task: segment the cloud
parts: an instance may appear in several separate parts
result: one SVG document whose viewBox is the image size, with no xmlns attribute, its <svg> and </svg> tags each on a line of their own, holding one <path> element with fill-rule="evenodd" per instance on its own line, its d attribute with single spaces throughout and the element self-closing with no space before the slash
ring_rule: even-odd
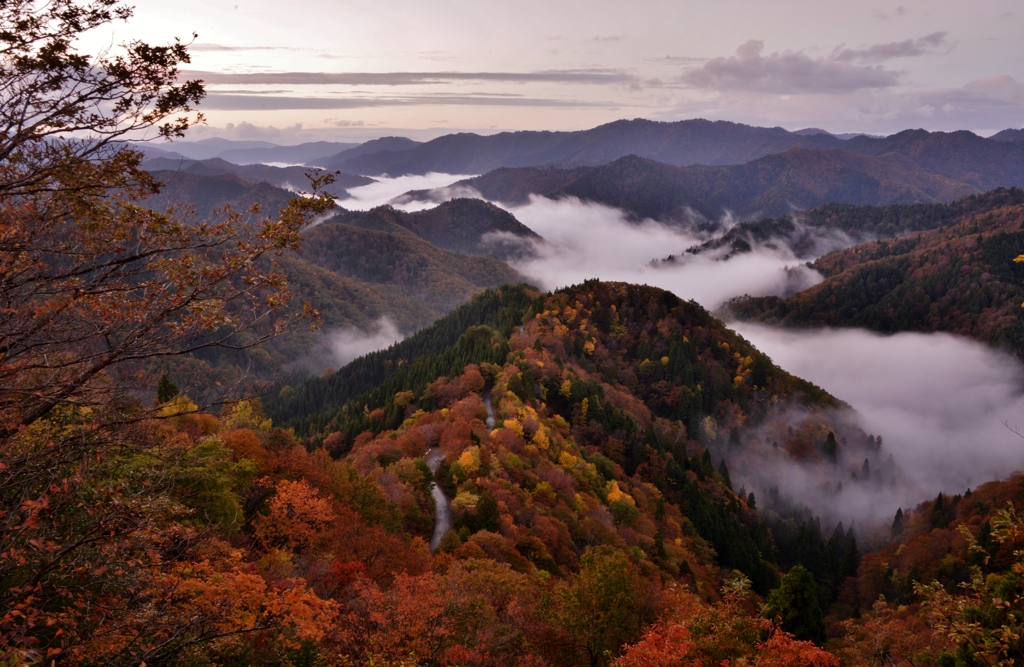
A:
<svg viewBox="0 0 1024 667">
<path fill-rule="evenodd" d="M 448 83 L 458 81 L 476 81 L 514 83 L 538 83 L 611 84 L 629 83 L 638 80 L 637 75 L 623 70 L 598 68 L 588 69 L 548 70 L 529 72 L 380 72 L 374 73 L 288 72 L 266 73 L 240 73 L 201 71 L 182 71 L 179 76 L 183 79 L 201 79 L 210 84 L 285 85 L 339 85 L 370 86 L 400 86 Z"/>
<path fill-rule="evenodd" d="M 685 249 L 706 239 L 684 225 L 670 226 L 649 220 L 638 223 L 629 222 L 621 210 L 568 198 L 555 200 L 534 196 L 526 206 L 509 208 L 515 217 L 542 237 L 545 241 L 535 243 L 531 258 L 513 264 L 514 268 L 544 289 L 554 289 L 593 278 L 654 285 L 671 291 L 685 299 L 693 299 L 712 310 L 731 297 L 742 294 L 786 294 L 815 284 L 822 278 L 797 260 L 785 246 L 774 249 L 759 248 L 752 252 L 723 262 L 709 256 L 685 256 L 675 263 L 652 265 L 651 261 L 671 253 L 683 256 Z"/>
<path fill-rule="evenodd" d="M 838 62 L 851 62 L 855 61 L 879 63 L 895 58 L 919 56 L 936 53 L 948 53 L 952 47 L 946 39 L 947 32 L 935 32 L 915 40 L 909 39 L 899 42 L 876 44 L 865 49 L 837 49 L 830 58 Z"/>
<path fill-rule="evenodd" d="M 202 109 L 244 111 L 248 110 L 351 109 L 382 107 L 425 106 L 497 106 L 575 108 L 617 108 L 620 104 L 613 102 L 593 102 L 544 98 L 531 98 L 507 95 L 420 95 L 365 97 L 322 97 L 268 96 L 256 94 L 226 94 L 211 91 L 202 102 Z"/>
<path fill-rule="evenodd" d="M 696 88 L 719 90 L 737 90 L 776 93 L 845 93 L 859 90 L 891 87 L 898 83 L 899 73 L 876 66 L 855 65 L 830 57 L 814 59 L 801 52 L 795 51 L 774 52 L 763 56 L 764 41 L 751 40 L 738 47 L 736 56 L 714 58 L 699 68 L 683 74 L 679 80 Z"/>
<path fill-rule="evenodd" d="M 199 43 L 189 45 L 187 49 L 191 52 L 228 52 L 251 51 L 269 51 L 273 50 L 284 51 L 294 51 L 299 49 L 288 47 L 266 46 L 239 46 L 216 44 L 205 44 Z"/>
<path fill-rule="evenodd" d="M 892 453 L 902 483 L 894 487 L 888 485 L 857 496 L 848 493 L 841 499 L 859 514 L 890 519 L 897 509 L 934 497 L 938 492 L 959 493 L 990 480 L 1006 478 L 1012 472 L 1024 469 L 1024 448 L 1021 438 L 1005 427 L 1004 422 L 1024 426 L 1024 368 L 1016 359 L 977 342 L 947 334 L 903 333 L 887 336 L 856 329 L 824 330 L 782 330 L 742 323 L 729 325 L 773 359 L 777 365 L 820 386 L 851 405 L 862 428 L 883 437 L 882 460 Z M 822 479 L 820 474 L 793 466 L 788 478 L 794 494 L 809 494 Z M 850 491 L 848 471 L 841 471 Z M 769 476 L 782 473 L 768 470 Z"/>
<path fill-rule="evenodd" d="M 386 348 L 404 338 L 393 321 L 386 317 L 381 317 L 374 324 L 370 331 L 363 331 L 353 328 L 343 328 L 326 332 L 327 346 L 333 355 L 334 362 L 340 367 L 359 357 L 374 351 Z"/>
</svg>

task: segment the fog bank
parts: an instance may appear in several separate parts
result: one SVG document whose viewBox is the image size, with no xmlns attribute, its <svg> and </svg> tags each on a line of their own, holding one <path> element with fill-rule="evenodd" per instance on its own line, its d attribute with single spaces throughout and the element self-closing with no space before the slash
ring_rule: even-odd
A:
<svg viewBox="0 0 1024 667">
<path fill-rule="evenodd" d="M 325 332 L 327 347 L 333 356 L 333 361 L 339 368 L 359 357 L 378 350 L 386 348 L 404 338 L 393 321 L 386 317 L 380 317 L 374 324 L 370 331 L 364 331 L 354 328 L 346 327 Z"/>
<path fill-rule="evenodd" d="M 1024 425 L 1024 367 L 1015 358 L 968 339 L 946 334 L 903 333 L 886 336 L 858 329 L 782 330 L 743 323 L 730 323 L 732 327 L 789 372 L 817 384 L 855 408 L 861 428 L 884 437 L 882 457 L 892 454 L 903 481 L 898 487 L 860 497 L 847 493 L 846 500 L 861 509 L 891 517 L 897 506 L 913 505 L 943 492 L 960 493 L 987 481 L 1006 478 L 1012 472 L 1024 469 L 1024 441 L 1005 426 Z M 799 474 L 790 477 L 790 486 L 799 481 Z"/>
<path fill-rule="evenodd" d="M 394 199 L 411 190 L 420 190 L 437 188 L 447 186 L 457 181 L 473 177 L 473 175 L 458 175 L 438 173 L 430 173 L 420 176 L 403 176 L 394 178 L 384 177 L 376 177 L 376 182 L 363 186 L 347 189 L 352 198 L 341 201 L 341 206 L 350 210 L 366 210 L 389 203 Z M 434 207 L 436 202 L 412 202 L 395 207 L 410 211 Z"/>
<path fill-rule="evenodd" d="M 649 220 L 638 223 L 629 222 L 621 210 L 572 198 L 554 200 L 533 196 L 528 205 L 508 208 L 520 221 L 544 238 L 544 242 L 535 244 L 535 258 L 512 264 L 516 269 L 533 280 L 543 289 L 552 290 L 592 278 L 646 284 L 667 289 L 685 299 L 693 299 L 707 308 L 715 309 L 731 297 L 746 294 L 754 295 L 785 294 L 817 284 L 822 278 L 795 258 L 787 247 L 758 248 L 753 252 L 722 261 L 711 255 L 688 255 L 685 250 L 707 239 L 694 231 Z M 676 262 L 651 264 L 671 254 L 676 256 Z"/>
</svg>

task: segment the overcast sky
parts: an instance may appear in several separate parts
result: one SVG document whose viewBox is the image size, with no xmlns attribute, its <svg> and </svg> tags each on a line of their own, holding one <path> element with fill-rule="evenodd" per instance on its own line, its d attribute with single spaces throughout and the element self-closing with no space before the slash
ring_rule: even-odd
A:
<svg viewBox="0 0 1024 667">
<path fill-rule="evenodd" d="M 914 0 L 901 4 L 823 0 L 614 1 L 608 0 L 431 1 L 413 0 L 136 0 L 136 18 L 116 29 L 115 40 L 139 37 L 155 43 L 196 33 L 191 70 L 208 83 L 208 134 L 290 141 L 325 138 L 358 139 L 401 131 L 410 136 L 427 137 L 459 130 L 487 132 L 512 129 L 583 129 L 621 118 L 675 120 L 699 117 L 797 129 L 812 126 L 835 132 L 889 133 L 911 127 L 939 130 L 968 129 L 984 133 L 1024 125 L 1024 8 L 1022 0 Z"/>
</svg>

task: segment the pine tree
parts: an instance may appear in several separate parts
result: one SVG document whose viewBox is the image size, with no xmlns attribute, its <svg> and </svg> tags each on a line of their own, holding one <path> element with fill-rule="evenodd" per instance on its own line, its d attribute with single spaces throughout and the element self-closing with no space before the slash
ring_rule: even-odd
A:
<svg viewBox="0 0 1024 667">
<path fill-rule="evenodd" d="M 833 463 L 837 463 L 838 445 L 835 436 L 833 432 L 829 432 L 828 436 L 822 446 L 822 451 L 827 460 Z"/>
<path fill-rule="evenodd" d="M 158 382 L 156 393 L 157 393 L 157 402 L 161 404 L 169 401 L 179 394 L 179 389 L 168 377 L 165 372 L 161 376 Z"/>
<path fill-rule="evenodd" d="M 891 529 L 890 537 L 894 540 L 902 533 L 903 529 L 904 515 L 901 508 L 899 508 L 896 513 Z"/>
<path fill-rule="evenodd" d="M 767 604 L 763 614 L 770 619 L 779 621 L 783 630 L 792 633 L 797 639 L 814 641 L 820 645 L 827 640 L 822 610 L 819 602 L 816 582 L 810 571 L 801 565 L 796 565 L 782 578 L 780 586 L 769 594 Z"/>
</svg>

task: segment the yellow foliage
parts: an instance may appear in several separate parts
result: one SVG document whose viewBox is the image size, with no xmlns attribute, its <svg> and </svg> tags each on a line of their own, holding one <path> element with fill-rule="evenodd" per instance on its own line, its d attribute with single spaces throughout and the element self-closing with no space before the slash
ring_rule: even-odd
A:
<svg viewBox="0 0 1024 667">
<path fill-rule="evenodd" d="M 635 506 L 635 501 L 631 496 L 620 489 L 616 480 L 612 480 L 606 485 L 607 493 L 607 500 L 609 504 L 618 501 L 624 501 Z"/>
<path fill-rule="evenodd" d="M 393 402 L 397 407 L 404 408 L 411 404 L 415 394 L 411 391 L 402 391 L 395 394 L 394 393 Z"/>
<path fill-rule="evenodd" d="M 163 405 L 159 408 L 157 414 L 161 417 L 169 417 L 198 412 L 198 407 L 185 396 L 179 394 Z"/>
<path fill-rule="evenodd" d="M 473 446 L 463 451 L 457 462 L 461 465 L 468 475 L 472 475 L 479 470 L 480 465 L 479 450 L 479 446 Z"/>
<path fill-rule="evenodd" d="M 479 500 L 479 496 L 466 491 L 460 491 L 452 501 L 451 504 L 453 510 L 471 509 L 475 509 Z"/>
<path fill-rule="evenodd" d="M 515 433 L 521 437 L 524 435 L 523 427 L 517 420 L 511 419 L 507 419 L 503 421 L 503 427 Z"/>
<path fill-rule="evenodd" d="M 252 401 L 242 400 L 235 404 L 230 415 L 225 422 L 226 427 L 229 429 L 249 428 L 256 432 L 267 431 L 272 427 L 272 420 L 264 416 L 260 407 Z"/>
<path fill-rule="evenodd" d="M 669 358 L 668 356 L 663 356 L 660 360 L 663 365 L 667 365 L 668 364 L 670 359 Z"/>
<path fill-rule="evenodd" d="M 550 447 L 550 442 L 543 427 L 537 429 L 531 442 L 541 450 L 546 450 Z"/>
<path fill-rule="evenodd" d="M 568 335 L 569 331 L 568 327 L 562 324 L 558 324 L 554 326 L 553 332 L 556 337 L 563 338 Z"/>
<path fill-rule="evenodd" d="M 559 464 L 565 468 L 569 469 L 574 468 L 579 460 L 576 456 L 573 455 L 568 452 L 563 451 L 560 455 L 559 460 Z"/>
<path fill-rule="evenodd" d="M 592 355 L 595 349 L 595 345 L 593 341 L 586 341 L 584 344 L 584 350 L 587 355 Z"/>
<path fill-rule="evenodd" d="M 571 380 L 566 379 L 562 384 L 559 391 L 560 395 L 568 399 L 571 395 Z"/>
</svg>

